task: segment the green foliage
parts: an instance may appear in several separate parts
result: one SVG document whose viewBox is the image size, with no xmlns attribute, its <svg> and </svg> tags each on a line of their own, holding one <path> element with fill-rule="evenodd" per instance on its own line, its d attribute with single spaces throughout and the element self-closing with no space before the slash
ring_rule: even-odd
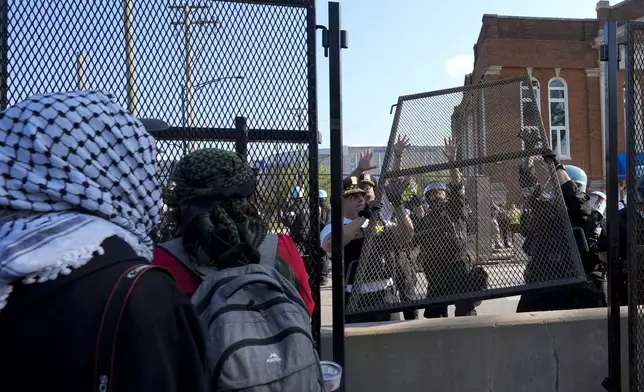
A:
<svg viewBox="0 0 644 392">
<path fill-rule="evenodd" d="M 318 176 L 319 180 L 319 189 L 321 190 L 325 190 L 327 193 L 328 199 L 330 202 L 331 196 L 331 175 L 330 171 L 326 168 L 320 164 L 319 168 L 319 172 Z"/>
<path fill-rule="evenodd" d="M 270 167 L 263 173 L 259 177 L 258 197 L 260 204 L 260 210 L 268 220 L 274 221 L 278 219 L 281 210 L 288 200 L 290 191 L 293 186 L 298 184 L 299 171 L 295 165 L 289 163 L 289 165 L 277 167 Z"/>
</svg>

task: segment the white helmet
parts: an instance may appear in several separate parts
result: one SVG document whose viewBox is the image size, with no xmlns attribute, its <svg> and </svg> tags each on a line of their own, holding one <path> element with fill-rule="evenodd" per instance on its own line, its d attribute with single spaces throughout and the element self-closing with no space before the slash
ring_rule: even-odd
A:
<svg viewBox="0 0 644 392">
<path fill-rule="evenodd" d="M 590 200 L 589 202 L 592 208 L 596 210 L 598 212 L 603 216 L 605 212 L 606 208 L 606 196 L 603 192 L 597 191 L 592 191 L 589 196 Z"/>
</svg>

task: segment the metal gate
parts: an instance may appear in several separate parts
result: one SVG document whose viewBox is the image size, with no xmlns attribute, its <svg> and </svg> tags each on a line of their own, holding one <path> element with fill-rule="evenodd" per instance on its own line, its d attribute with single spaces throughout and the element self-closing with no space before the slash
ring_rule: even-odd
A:
<svg viewBox="0 0 644 392">
<path fill-rule="evenodd" d="M 644 84 L 644 23 L 629 22 L 626 27 L 627 34 L 626 45 L 625 89 L 627 150 L 627 201 L 626 206 L 627 232 L 627 249 L 620 249 L 620 254 L 625 254 L 627 258 L 627 296 L 625 293 L 622 303 L 628 303 L 629 382 L 631 391 L 639 391 L 644 390 L 644 309 L 642 305 L 644 301 L 644 275 L 641 261 L 644 254 L 644 219 L 641 214 L 644 197 L 644 183 L 640 183 L 641 169 L 644 164 L 644 92 L 642 88 Z"/>
<path fill-rule="evenodd" d="M 446 316 L 447 304 L 456 304 L 456 315 L 472 312 L 477 301 L 523 293 L 531 290 L 581 284 L 586 278 L 553 164 L 546 160 L 548 144 L 530 79 L 525 77 L 399 97 L 378 188 L 386 201 L 380 215 L 381 225 L 371 225 L 358 263 L 347 313 L 358 315 L 392 312 L 425 307 L 425 317 Z M 404 147 L 397 141 L 408 137 L 409 145 Z M 516 227 L 510 228 L 512 216 L 516 219 Z M 392 219 L 383 218 L 384 210 Z M 413 211 L 410 218 L 405 210 Z"/>
<path fill-rule="evenodd" d="M 138 117 L 160 119 L 169 124 L 169 129 L 157 132 L 159 177 L 162 185 L 166 184 L 174 163 L 191 150 L 209 147 L 236 149 L 245 154 L 258 171 L 260 210 L 273 231 L 288 231 L 282 215 L 283 207 L 288 204 L 292 192 L 304 194 L 305 238 L 298 243 L 308 268 L 317 307 L 313 323 L 318 339 L 320 326 L 319 263 L 316 255 L 319 243 L 318 202 L 318 137 L 316 111 L 316 43 L 315 6 L 313 0 L 221 1 L 128 0 L 116 1 L 33 0 L 29 1 L 3 1 L 0 11 L 1 75 L 0 100 L 3 108 L 36 94 L 59 91 L 82 90 L 103 90 L 113 93 L 127 109 Z"/>
</svg>

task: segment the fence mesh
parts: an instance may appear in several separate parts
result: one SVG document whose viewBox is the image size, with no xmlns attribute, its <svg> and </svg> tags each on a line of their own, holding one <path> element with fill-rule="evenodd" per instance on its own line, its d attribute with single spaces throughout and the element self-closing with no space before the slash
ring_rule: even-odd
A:
<svg viewBox="0 0 644 392">
<path fill-rule="evenodd" d="M 367 227 L 364 247 L 359 260 L 347 263 L 352 291 L 347 313 L 358 314 L 432 306 L 425 317 L 439 317 L 447 311 L 441 305 L 456 303 L 456 314 L 466 314 L 482 299 L 513 295 L 529 290 L 585 282 L 585 275 L 553 164 L 543 158 L 548 144 L 530 81 L 527 77 L 436 92 L 400 97 L 377 191 L 384 202 L 377 217 Z"/>
<path fill-rule="evenodd" d="M 157 131 L 159 181 L 165 187 L 174 164 L 187 153 L 202 148 L 213 147 L 246 151 L 249 162 L 257 169 L 259 180 L 257 195 L 259 210 L 273 231 L 291 233 L 303 255 L 309 271 L 313 291 L 319 305 L 319 277 L 315 274 L 319 237 L 317 199 L 317 142 L 315 72 L 315 11 L 313 2 L 305 0 L 241 1 L 203 1 L 181 2 L 166 0 L 132 1 L 92 1 L 88 2 L 35 0 L 4 2 L 7 12 L 2 31 L 3 65 L 3 103 L 13 104 L 33 95 L 48 92 L 78 90 L 103 90 L 114 94 L 127 109 L 138 117 L 159 119 L 169 124 L 169 129 Z M 162 221 L 155 233 L 158 241 L 166 239 L 174 232 L 167 221 Z"/>
<path fill-rule="evenodd" d="M 628 26 L 626 95 L 627 154 L 627 204 L 625 208 L 627 215 L 627 233 L 619 233 L 627 236 L 628 249 L 620 249 L 620 254 L 627 256 L 627 261 L 622 259 L 625 267 L 628 284 L 628 296 L 625 289 L 622 297 L 629 302 L 629 358 L 631 390 L 635 391 L 644 390 L 644 310 L 641 305 L 644 301 L 644 272 L 641 261 L 643 255 L 644 235 L 644 221 L 641 215 L 643 198 L 638 183 L 638 177 L 644 164 L 644 97 L 642 89 L 644 82 L 644 54 L 641 49 L 644 44 L 644 24 L 629 22 Z M 620 240 L 620 246 L 626 242 Z"/>
</svg>

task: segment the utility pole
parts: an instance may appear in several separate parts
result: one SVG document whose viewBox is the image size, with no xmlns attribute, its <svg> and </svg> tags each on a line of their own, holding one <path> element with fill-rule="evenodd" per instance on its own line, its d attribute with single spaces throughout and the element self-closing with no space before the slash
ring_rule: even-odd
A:
<svg viewBox="0 0 644 392">
<path fill-rule="evenodd" d="M 183 126 L 190 128 L 194 126 L 194 89 L 192 69 L 192 54 L 191 31 L 192 25 L 218 25 L 222 22 L 218 20 L 203 20 L 193 21 L 191 17 L 192 10 L 210 8 L 209 6 L 184 4 L 180 5 L 168 6 L 172 9 L 183 9 L 183 22 L 171 22 L 172 25 L 184 25 L 185 63 L 185 88 L 183 89 L 185 96 L 181 98 L 185 103 L 184 120 Z"/>
<path fill-rule="evenodd" d="M 133 7 L 132 0 L 123 0 L 123 7 L 124 29 L 125 43 L 126 65 L 127 100 L 128 107 L 128 111 L 134 115 L 136 111 L 135 74 L 134 58 L 135 58 L 134 52 L 133 31 Z"/>
</svg>

